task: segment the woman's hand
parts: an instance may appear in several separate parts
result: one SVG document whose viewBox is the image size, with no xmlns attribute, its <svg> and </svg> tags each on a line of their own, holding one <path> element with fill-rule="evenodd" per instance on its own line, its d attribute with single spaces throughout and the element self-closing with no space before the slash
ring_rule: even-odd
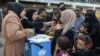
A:
<svg viewBox="0 0 100 56">
<path fill-rule="evenodd" d="M 53 23 L 51 22 L 44 22 L 44 25 L 49 26 Z"/>
<path fill-rule="evenodd" d="M 35 33 L 34 29 L 25 29 L 25 30 L 27 37 L 33 36 Z"/>
</svg>

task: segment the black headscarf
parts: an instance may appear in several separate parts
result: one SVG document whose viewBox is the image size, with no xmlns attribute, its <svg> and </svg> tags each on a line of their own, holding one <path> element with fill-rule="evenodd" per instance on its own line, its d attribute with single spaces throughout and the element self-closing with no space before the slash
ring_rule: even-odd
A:
<svg viewBox="0 0 100 56">
<path fill-rule="evenodd" d="M 33 9 L 28 9 L 26 12 L 26 17 L 27 17 L 29 21 L 34 21 L 32 19 L 32 15 L 37 11 Z"/>
<path fill-rule="evenodd" d="M 95 10 L 90 10 L 92 9 L 85 11 L 87 12 L 94 13 L 95 15 Z"/>
<path fill-rule="evenodd" d="M 20 14 L 24 9 L 24 5 L 20 3 L 14 2 L 8 2 L 7 5 L 7 9 L 12 11 L 15 12 L 20 18 Z"/>
<path fill-rule="evenodd" d="M 90 24 L 94 24 L 92 23 L 97 24 L 99 23 L 95 15 L 95 13 L 91 12 L 87 12 L 85 15 L 85 22 L 89 23 Z"/>
</svg>

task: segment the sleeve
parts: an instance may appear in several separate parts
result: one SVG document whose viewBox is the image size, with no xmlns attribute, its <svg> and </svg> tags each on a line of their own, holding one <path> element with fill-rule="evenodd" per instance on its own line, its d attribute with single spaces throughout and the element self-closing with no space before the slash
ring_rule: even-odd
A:
<svg viewBox="0 0 100 56">
<path fill-rule="evenodd" d="M 95 35 L 97 31 L 97 30 L 94 26 L 89 34 L 91 37 Z"/>
<path fill-rule="evenodd" d="M 89 51 L 88 55 L 86 56 L 96 56 L 100 55 L 100 47 L 97 47 L 93 50 Z"/>
<path fill-rule="evenodd" d="M 27 28 L 28 20 L 26 19 L 22 19 L 21 22 L 24 28 Z"/>
<path fill-rule="evenodd" d="M 18 22 L 19 21 L 15 19 L 17 18 L 10 18 L 7 24 L 7 27 L 6 27 L 8 39 L 14 41 L 22 39 L 24 39 L 26 35 L 25 32 L 25 30 L 20 30 L 20 26 Z"/>
<path fill-rule="evenodd" d="M 55 46 L 56 46 L 56 42 L 58 37 L 62 35 L 61 34 L 62 30 L 57 30 L 55 33 L 55 35 L 51 44 L 52 51 L 51 49 L 52 53 L 53 54 L 54 54 Z"/>
<path fill-rule="evenodd" d="M 30 22 L 32 21 L 28 22 L 28 27 L 33 28 L 34 28 L 37 29 L 35 28 L 39 29 L 43 28 L 43 23 L 39 22 Z"/>
<path fill-rule="evenodd" d="M 22 19 L 21 22 L 24 28 L 32 28 L 39 29 L 43 28 L 43 23 L 41 22 L 37 22 L 29 21 L 26 19 Z"/>
</svg>

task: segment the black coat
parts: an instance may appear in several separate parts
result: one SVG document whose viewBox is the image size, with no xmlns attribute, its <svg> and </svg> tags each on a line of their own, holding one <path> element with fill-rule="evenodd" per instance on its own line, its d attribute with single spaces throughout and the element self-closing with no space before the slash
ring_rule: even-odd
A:
<svg viewBox="0 0 100 56">
<path fill-rule="evenodd" d="M 88 33 L 93 41 L 94 44 L 93 49 L 96 47 L 97 38 L 99 31 L 99 25 L 97 24 L 98 25 L 93 25 L 88 27 Z"/>
<path fill-rule="evenodd" d="M 95 45 L 96 47 L 100 47 L 100 32 L 99 32 L 95 40 Z"/>
<path fill-rule="evenodd" d="M 96 17 L 94 13 L 90 12 L 87 12 L 85 15 L 85 22 L 89 24 L 88 28 L 87 29 L 88 33 L 93 41 L 94 43 L 94 47 L 93 48 L 97 47 L 96 46 L 95 43 L 96 45 L 96 41 L 95 41 L 97 36 L 99 32 L 99 22 Z"/>
<path fill-rule="evenodd" d="M 40 29 L 44 28 L 43 27 L 43 23 L 41 22 L 36 22 L 30 21 L 26 19 L 22 19 L 21 22 L 24 28 L 34 28 L 35 29 L 35 33 L 42 33 Z"/>
<path fill-rule="evenodd" d="M 100 47 L 97 47 L 93 50 L 89 51 L 88 55 L 86 56 L 100 56 Z"/>
<path fill-rule="evenodd" d="M 89 50 L 76 50 L 75 52 L 75 56 L 87 56 L 89 52 Z"/>
<path fill-rule="evenodd" d="M 91 50 L 76 50 L 75 52 L 75 56 L 100 56 L 100 47 L 96 47 L 95 49 Z"/>
</svg>

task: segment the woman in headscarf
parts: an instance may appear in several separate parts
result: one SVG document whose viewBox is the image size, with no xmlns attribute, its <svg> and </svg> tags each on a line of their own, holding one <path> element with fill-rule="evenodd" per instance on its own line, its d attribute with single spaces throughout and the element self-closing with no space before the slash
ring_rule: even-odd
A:
<svg viewBox="0 0 100 56">
<path fill-rule="evenodd" d="M 52 55 L 54 52 L 57 38 L 62 35 L 66 36 L 70 39 L 68 40 L 73 40 L 74 38 L 74 36 L 73 31 L 69 30 L 74 26 L 76 19 L 76 15 L 74 11 L 70 10 L 65 10 L 62 12 L 61 23 L 62 21 L 62 26 L 58 25 L 56 26 L 57 28 L 57 32 L 56 30 L 55 36 L 52 43 Z M 69 34 L 70 33 L 72 34 Z"/>
<path fill-rule="evenodd" d="M 4 43 L 5 41 L 4 46 L 4 56 L 23 56 L 23 53 L 24 45 L 26 37 L 32 35 L 34 33 L 32 29 L 23 29 L 23 27 L 20 21 L 20 18 L 25 16 L 25 12 L 26 13 L 24 9 L 24 5 L 20 4 L 22 3 L 13 2 L 9 2 L 7 3 L 8 13 L 5 17 L 2 23 L 2 35 L 4 39 Z"/>
<path fill-rule="evenodd" d="M 83 55 L 86 56 L 100 56 L 100 38 L 99 27 L 99 23 L 97 19 L 96 20 L 95 12 L 91 10 L 88 10 L 86 14 L 85 15 L 85 23 L 88 23 L 89 25 L 87 30 L 89 35 L 90 35 L 94 43 L 94 45 L 93 49 L 88 51 L 88 52 L 85 53 L 85 51 Z"/>
<path fill-rule="evenodd" d="M 94 11 L 90 10 L 89 9 L 85 15 L 85 22 L 89 24 L 89 27 L 87 29 L 88 33 L 92 39 L 94 43 L 94 49 L 96 46 L 95 47 L 96 43 L 96 38 L 99 32 L 99 22 L 96 17 Z"/>
<path fill-rule="evenodd" d="M 41 30 L 39 29 L 42 29 L 44 24 L 42 23 L 44 22 L 35 22 L 35 20 L 36 20 L 38 15 L 37 11 L 31 8 L 29 9 L 27 9 L 26 12 L 26 18 L 23 18 L 21 21 L 22 24 L 24 28 L 34 28 L 35 29 L 35 33 L 41 33 Z"/>
</svg>

